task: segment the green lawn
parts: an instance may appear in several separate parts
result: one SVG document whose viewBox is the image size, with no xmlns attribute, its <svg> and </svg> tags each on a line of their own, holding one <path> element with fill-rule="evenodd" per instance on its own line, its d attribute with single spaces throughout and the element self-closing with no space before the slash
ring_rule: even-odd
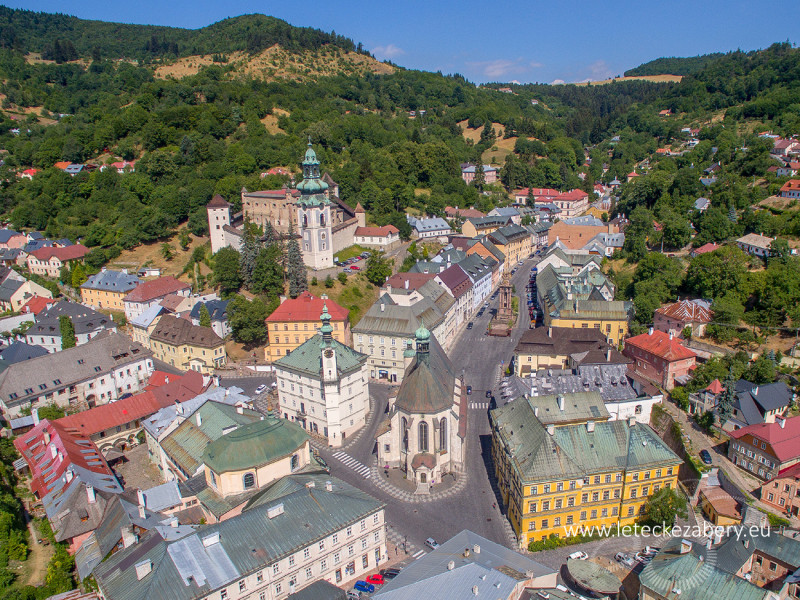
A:
<svg viewBox="0 0 800 600">
<path fill-rule="evenodd" d="M 362 273 L 348 275 L 347 284 L 343 286 L 336 278 L 333 288 L 326 288 L 323 280 L 319 280 L 318 285 L 310 285 L 309 290 L 313 295 L 318 297 L 323 294 L 327 294 L 333 301 L 350 311 L 349 315 L 351 327 L 356 324 L 367 309 L 377 300 L 379 289 L 368 282 Z"/>
<path fill-rule="evenodd" d="M 349 247 L 342 250 L 335 254 L 335 259 L 339 260 L 340 262 L 358 256 L 368 249 L 362 247 L 358 245 L 353 245 Z"/>
</svg>

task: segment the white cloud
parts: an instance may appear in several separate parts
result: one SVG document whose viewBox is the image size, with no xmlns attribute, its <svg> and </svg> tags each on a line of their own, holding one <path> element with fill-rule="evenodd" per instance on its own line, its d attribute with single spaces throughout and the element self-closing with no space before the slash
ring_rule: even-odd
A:
<svg viewBox="0 0 800 600">
<path fill-rule="evenodd" d="M 527 61 L 524 58 L 520 57 L 515 59 L 498 59 L 486 61 L 467 62 L 466 64 L 472 69 L 478 70 L 483 76 L 491 80 L 500 81 L 510 75 L 518 75 L 527 73 L 533 68 L 544 66 L 540 63 Z"/>
<path fill-rule="evenodd" d="M 555 79 L 549 84 L 554 85 L 560 85 L 565 83 L 565 80 L 561 79 Z"/>
<path fill-rule="evenodd" d="M 399 47 L 394 44 L 389 44 L 386 46 L 380 46 L 373 48 L 372 53 L 379 59 L 387 59 L 391 60 L 406 53 L 403 49 Z"/>
<path fill-rule="evenodd" d="M 598 60 L 587 67 L 592 80 L 602 80 L 611 78 L 612 72 L 607 63 L 603 60 Z"/>
<path fill-rule="evenodd" d="M 529 63 L 529 66 L 532 68 L 540 68 L 544 66 L 543 63 L 533 61 Z"/>
</svg>

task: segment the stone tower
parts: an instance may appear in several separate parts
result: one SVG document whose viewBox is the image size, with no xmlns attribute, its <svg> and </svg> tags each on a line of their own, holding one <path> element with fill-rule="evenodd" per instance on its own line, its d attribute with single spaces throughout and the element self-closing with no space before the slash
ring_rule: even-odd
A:
<svg viewBox="0 0 800 600">
<path fill-rule="evenodd" d="M 331 203 L 328 193 L 328 184 L 320 178 L 319 162 L 309 140 L 308 148 L 302 163 L 303 173 L 303 180 L 298 184 L 296 189 L 300 192 L 300 197 L 297 202 L 298 220 L 301 250 L 305 264 L 315 270 L 333 267 L 333 249 Z"/>
<path fill-rule="evenodd" d="M 366 212 L 360 202 L 358 202 L 356 207 L 354 211 L 358 222 L 358 227 L 366 227 Z"/>
<path fill-rule="evenodd" d="M 227 241 L 226 233 L 224 227 L 230 225 L 230 204 L 217 193 L 207 205 L 207 212 L 209 229 L 212 253 L 216 253 L 220 249 L 229 245 Z"/>
</svg>

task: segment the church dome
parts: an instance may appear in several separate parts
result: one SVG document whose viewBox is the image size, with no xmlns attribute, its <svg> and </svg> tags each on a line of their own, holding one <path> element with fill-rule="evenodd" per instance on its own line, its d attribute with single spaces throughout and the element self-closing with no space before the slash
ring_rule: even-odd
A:
<svg viewBox="0 0 800 600">
<path fill-rule="evenodd" d="M 423 324 L 415 331 L 415 337 L 417 341 L 428 341 L 430 338 L 430 332 Z"/>
</svg>

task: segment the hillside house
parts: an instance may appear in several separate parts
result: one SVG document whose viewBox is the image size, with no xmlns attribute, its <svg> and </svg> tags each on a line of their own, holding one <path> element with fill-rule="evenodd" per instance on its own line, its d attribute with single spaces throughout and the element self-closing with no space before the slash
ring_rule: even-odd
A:
<svg viewBox="0 0 800 600">
<path fill-rule="evenodd" d="M 29 271 L 34 274 L 43 275 L 55 278 L 59 277 L 61 269 L 77 261 L 82 261 L 85 256 L 90 250 L 81 244 L 76 244 L 68 247 L 57 247 L 53 246 L 41 248 L 30 252 L 28 258 L 27 263 Z"/>
</svg>

